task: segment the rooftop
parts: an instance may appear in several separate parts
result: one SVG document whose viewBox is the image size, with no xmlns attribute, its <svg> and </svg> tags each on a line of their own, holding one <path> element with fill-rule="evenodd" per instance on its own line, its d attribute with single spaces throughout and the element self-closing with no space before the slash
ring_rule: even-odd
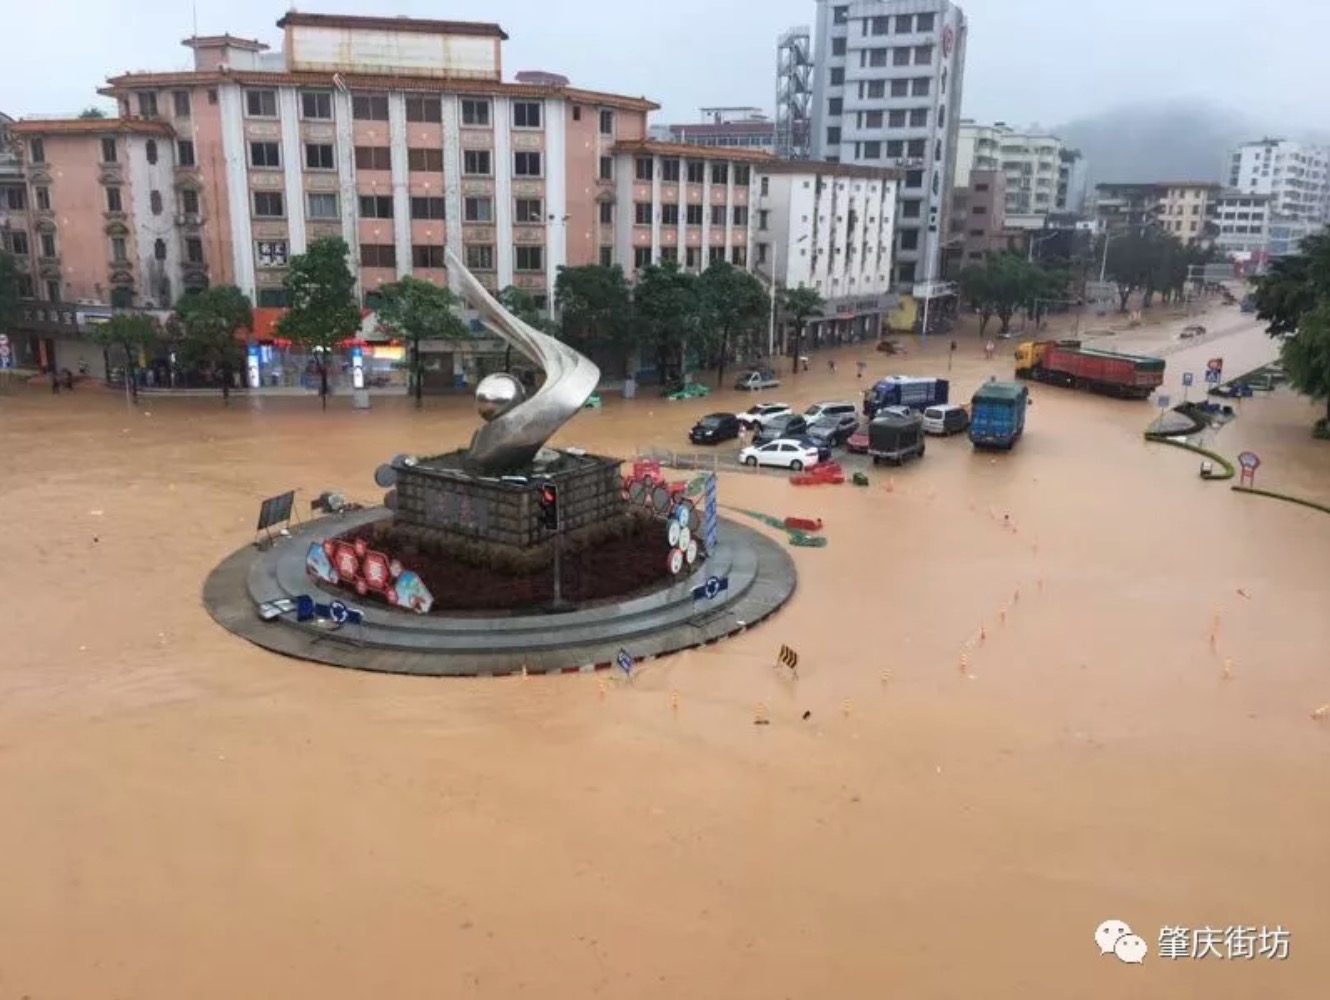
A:
<svg viewBox="0 0 1330 1000">
<path fill-rule="evenodd" d="M 270 48 L 267 44 L 256 40 L 241 38 L 227 34 L 207 36 L 193 36 L 183 40 L 181 44 L 189 48 L 200 49 L 227 47 L 256 52 L 266 51 Z"/>
<path fill-rule="evenodd" d="M 508 36 L 497 23 L 422 19 L 403 16 L 392 17 L 304 13 L 291 10 L 275 24 L 278 28 L 299 27 L 320 27 L 432 34 L 465 35 L 507 40 Z"/>
<path fill-rule="evenodd" d="M 169 137 L 175 133 L 166 122 L 129 118 L 76 118 L 72 119 L 22 119 L 9 126 L 14 133 L 25 135 L 104 135 L 116 133 L 149 135 Z"/>
</svg>

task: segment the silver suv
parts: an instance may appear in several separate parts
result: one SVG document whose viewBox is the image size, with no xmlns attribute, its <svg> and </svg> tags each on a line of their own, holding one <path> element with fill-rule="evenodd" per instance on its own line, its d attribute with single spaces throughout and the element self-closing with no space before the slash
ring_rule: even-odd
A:
<svg viewBox="0 0 1330 1000">
<path fill-rule="evenodd" d="M 848 414 L 857 418 L 858 410 L 855 404 L 847 402 L 820 402 L 811 405 L 805 409 L 803 415 L 810 424 L 816 421 L 826 418 L 838 418 Z"/>
</svg>

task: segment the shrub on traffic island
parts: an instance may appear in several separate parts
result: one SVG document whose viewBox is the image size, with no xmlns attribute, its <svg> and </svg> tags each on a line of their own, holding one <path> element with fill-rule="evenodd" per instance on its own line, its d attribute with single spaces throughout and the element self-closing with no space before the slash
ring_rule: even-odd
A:
<svg viewBox="0 0 1330 1000">
<path fill-rule="evenodd" d="M 1208 478 L 1212 480 L 1224 480 L 1231 479 L 1236 473 L 1235 466 L 1221 455 L 1185 441 L 1179 441 L 1165 435 L 1147 431 L 1144 436 L 1148 442 L 1165 444 L 1195 453 L 1212 461 L 1223 471 L 1214 471 Z"/>
<path fill-rule="evenodd" d="M 1238 485 L 1234 485 L 1230 488 L 1236 492 L 1251 494 L 1279 500 L 1295 504 L 1330 514 L 1330 505 L 1323 504 L 1318 502 L 1273 491 Z"/>
</svg>

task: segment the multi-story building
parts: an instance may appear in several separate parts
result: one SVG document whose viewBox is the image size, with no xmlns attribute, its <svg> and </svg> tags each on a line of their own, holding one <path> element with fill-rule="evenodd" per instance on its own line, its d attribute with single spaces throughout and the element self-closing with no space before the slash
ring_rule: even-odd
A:
<svg viewBox="0 0 1330 1000">
<path fill-rule="evenodd" d="M 1078 150 L 1064 148 L 1061 150 L 1058 176 L 1057 211 L 1061 214 L 1078 216 L 1083 212 L 1087 193 L 1088 181 L 1088 163 L 1084 155 Z"/>
<path fill-rule="evenodd" d="M 1048 213 L 1065 210 L 1058 197 L 1062 166 L 1062 142 L 1054 136 L 1038 133 L 1021 132 L 1001 122 L 989 126 L 963 119 L 958 130 L 956 184 L 964 188 L 971 170 L 1002 170 L 1006 179 L 1006 200 L 1005 211 L 1008 227 L 1020 229 L 1042 229 Z"/>
<path fill-rule="evenodd" d="M 1209 182 L 1176 181 L 1164 182 L 1096 185 L 1095 217 L 1098 224 L 1112 232 L 1155 226 L 1186 244 L 1212 238 L 1214 233 L 1209 226 L 1209 203 L 1222 189 L 1220 185 Z"/>
<path fill-rule="evenodd" d="M 1229 187 L 1251 195 L 1269 195 L 1271 214 L 1285 219 L 1308 221 L 1316 223 L 1330 221 L 1330 149 L 1293 141 L 1268 138 L 1241 145 L 1229 154 L 1225 179 Z"/>
<path fill-rule="evenodd" d="M 813 157 L 820 160 L 902 169 L 894 280 L 903 287 L 935 278 L 954 184 L 967 29 L 963 10 L 946 0 L 818 0 L 813 98 Z"/>
<path fill-rule="evenodd" d="M 1232 253 L 1262 253 L 1267 250 L 1270 236 L 1270 203 L 1273 196 L 1230 189 L 1216 193 L 1209 201 L 1207 208 L 1209 220 L 1216 231 L 1215 244 L 1221 250 Z"/>
<path fill-rule="evenodd" d="M 650 128 L 651 137 L 656 140 L 721 148 L 755 150 L 771 153 L 775 151 L 776 123 L 756 108 L 705 108 L 701 110 L 703 120 L 697 123 L 654 126 Z"/>
<path fill-rule="evenodd" d="M 888 168 L 800 161 L 773 160 L 755 164 L 751 214 L 753 270 L 768 284 L 779 288 L 812 287 L 824 298 L 823 316 L 810 324 L 808 344 L 874 338 L 881 329 L 881 317 L 896 305 L 891 294 L 893 244 L 901 173 Z"/>
<path fill-rule="evenodd" d="M 1302 243 L 1306 238 L 1322 231 L 1324 227 L 1322 223 L 1305 220 L 1290 219 L 1279 217 L 1272 217 L 1269 223 L 1269 237 L 1267 251 L 1268 257 L 1275 258 L 1300 253 Z"/>
<path fill-rule="evenodd" d="M 1010 239 L 1006 226 L 1007 174 L 999 169 L 972 169 L 967 172 L 968 186 L 955 188 L 949 223 L 945 258 L 948 266 L 942 271 L 949 278 L 954 278 L 956 273 L 965 266 L 981 263 L 989 253 L 1010 249 Z"/>
</svg>

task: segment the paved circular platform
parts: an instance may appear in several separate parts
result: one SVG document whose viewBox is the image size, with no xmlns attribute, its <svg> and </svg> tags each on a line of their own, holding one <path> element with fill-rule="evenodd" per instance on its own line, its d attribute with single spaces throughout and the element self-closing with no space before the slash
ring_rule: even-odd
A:
<svg viewBox="0 0 1330 1000">
<path fill-rule="evenodd" d="M 335 666 L 382 672 L 434 676 L 503 676 L 527 669 L 529 673 L 576 672 L 611 668 L 622 648 L 638 662 L 710 644 L 755 626 L 778 610 L 794 593 L 797 578 L 793 561 L 782 545 L 755 529 L 721 518 L 717 550 L 691 574 L 644 595 L 559 614 L 529 613 L 419 615 L 318 587 L 305 573 L 305 554 L 311 544 L 392 515 L 383 508 L 309 522 L 265 551 L 249 545 L 228 556 L 207 578 L 202 601 L 212 617 L 228 631 L 275 653 Z M 306 594 L 321 602 L 339 599 L 363 613 L 363 624 L 331 631 L 318 622 L 298 622 L 293 611 L 268 622 L 259 616 L 259 604 Z M 713 576 L 728 578 L 728 588 L 711 600 L 695 600 L 692 590 Z"/>
</svg>

